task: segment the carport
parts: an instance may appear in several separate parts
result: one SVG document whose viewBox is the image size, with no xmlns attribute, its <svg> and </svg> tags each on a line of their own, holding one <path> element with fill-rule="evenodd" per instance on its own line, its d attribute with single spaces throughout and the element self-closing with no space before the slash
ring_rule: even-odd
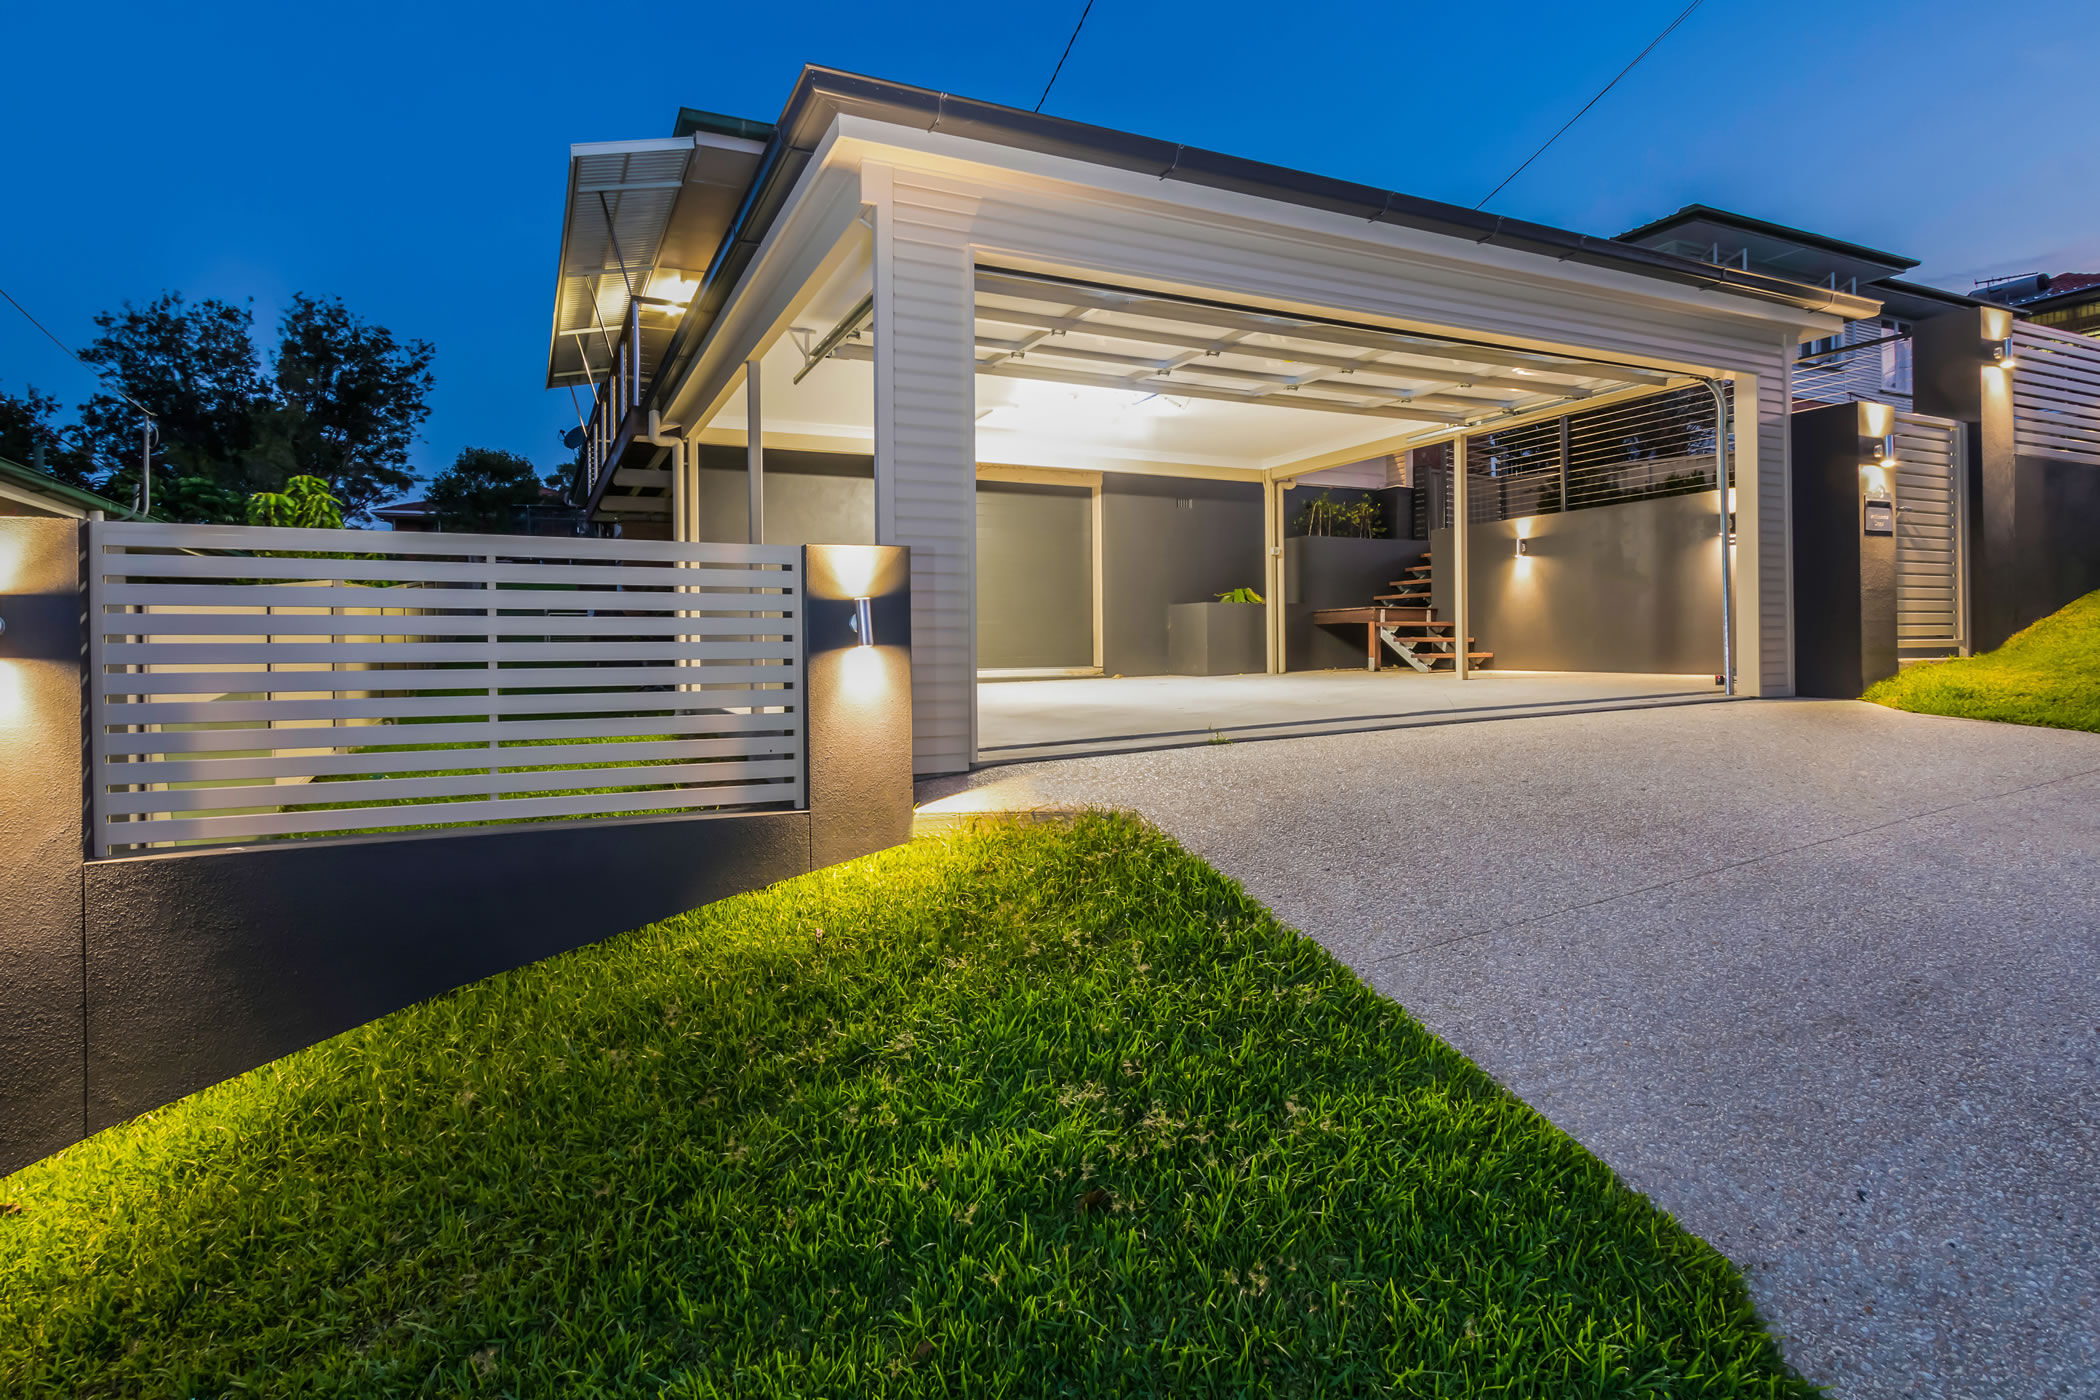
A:
<svg viewBox="0 0 2100 1400">
<path fill-rule="evenodd" d="M 937 94 L 810 69 L 757 159 L 752 187 L 631 408 L 623 453 L 594 470 L 599 515 L 692 538 L 873 539 L 912 547 L 915 765 L 933 774 L 1067 737 L 1085 689 L 1178 674 L 1117 722 L 1156 737 L 1232 718 L 1256 729 L 1674 697 L 1787 692 L 1792 682 L 1786 599 L 1784 383 L 1793 345 L 1875 305 L 1855 297 Z"/>
</svg>

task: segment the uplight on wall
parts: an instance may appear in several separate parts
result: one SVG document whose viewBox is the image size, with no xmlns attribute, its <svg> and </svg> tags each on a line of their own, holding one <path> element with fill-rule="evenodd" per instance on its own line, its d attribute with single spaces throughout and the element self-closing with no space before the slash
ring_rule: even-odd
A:
<svg viewBox="0 0 2100 1400">
<path fill-rule="evenodd" d="M 1988 353 L 1989 362 L 1999 369 L 2010 370 L 2017 368 L 2018 361 L 2013 340 L 2009 337 L 1988 343 Z"/>
<path fill-rule="evenodd" d="M 872 599 L 868 595 L 854 598 L 854 613 L 849 625 L 857 638 L 857 647 L 871 647 L 875 644 L 872 617 Z"/>
<path fill-rule="evenodd" d="M 1885 469 L 1894 468 L 1897 464 L 1897 452 L 1895 435 L 1891 433 L 1883 437 L 1881 445 L 1878 465 Z"/>
<path fill-rule="evenodd" d="M 1531 541 L 1524 537 L 1519 537 L 1516 541 L 1516 557 L 1520 559 L 1527 558 L 1531 553 Z"/>
</svg>

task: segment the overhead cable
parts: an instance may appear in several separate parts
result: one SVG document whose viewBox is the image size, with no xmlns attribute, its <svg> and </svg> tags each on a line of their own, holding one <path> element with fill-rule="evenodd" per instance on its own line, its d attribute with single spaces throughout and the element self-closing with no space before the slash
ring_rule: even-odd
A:
<svg viewBox="0 0 2100 1400">
<path fill-rule="evenodd" d="M 1621 81 L 1665 39 L 1703 4 L 1703 0 L 1693 0 L 1686 8 L 1557 131 L 1514 170 L 1476 203 L 1474 209 L 1480 209 L 1535 161 Z"/>
</svg>

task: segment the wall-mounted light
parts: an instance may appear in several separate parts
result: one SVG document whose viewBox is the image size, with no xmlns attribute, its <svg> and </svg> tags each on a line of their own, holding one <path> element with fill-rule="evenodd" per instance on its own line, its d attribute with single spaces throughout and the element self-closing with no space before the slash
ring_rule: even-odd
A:
<svg viewBox="0 0 2100 1400">
<path fill-rule="evenodd" d="M 1531 551 L 1531 542 L 1528 538 L 1520 537 L 1516 541 L 1516 557 L 1521 558 L 1529 557 Z"/>
<path fill-rule="evenodd" d="M 858 639 L 857 645 L 861 647 L 870 647 L 874 645 L 874 636 L 872 618 L 872 599 L 866 595 L 854 599 L 854 613 L 850 623 L 851 628 Z"/>
<path fill-rule="evenodd" d="M 2016 369 L 2018 363 L 2013 340 L 2008 337 L 1990 343 L 1988 347 L 1989 362 L 1997 368 L 2008 370 Z"/>
<path fill-rule="evenodd" d="M 1883 437 L 1880 450 L 1879 465 L 1884 468 L 1894 468 L 1897 464 L 1897 452 L 1895 435 L 1891 433 Z"/>
</svg>

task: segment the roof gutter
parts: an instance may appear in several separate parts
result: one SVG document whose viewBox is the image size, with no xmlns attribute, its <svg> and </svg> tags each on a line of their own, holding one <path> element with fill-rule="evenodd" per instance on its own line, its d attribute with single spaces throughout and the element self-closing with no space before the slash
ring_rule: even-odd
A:
<svg viewBox="0 0 2100 1400">
<path fill-rule="evenodd" d="M 1628 244 L 1073 121 L 810 65 L 800 75 L 736 218 L 670 344 L 644 402 L 660 408 L 689 370 L 691 362 L 825 134 L 840 115 L 853 115 L 1261 198 L 1582 264 L 1692 285 L 1852 319 L 1876 313 L 1876 301 L 1744 270 L 1724 268 Z"/>
</svg>

